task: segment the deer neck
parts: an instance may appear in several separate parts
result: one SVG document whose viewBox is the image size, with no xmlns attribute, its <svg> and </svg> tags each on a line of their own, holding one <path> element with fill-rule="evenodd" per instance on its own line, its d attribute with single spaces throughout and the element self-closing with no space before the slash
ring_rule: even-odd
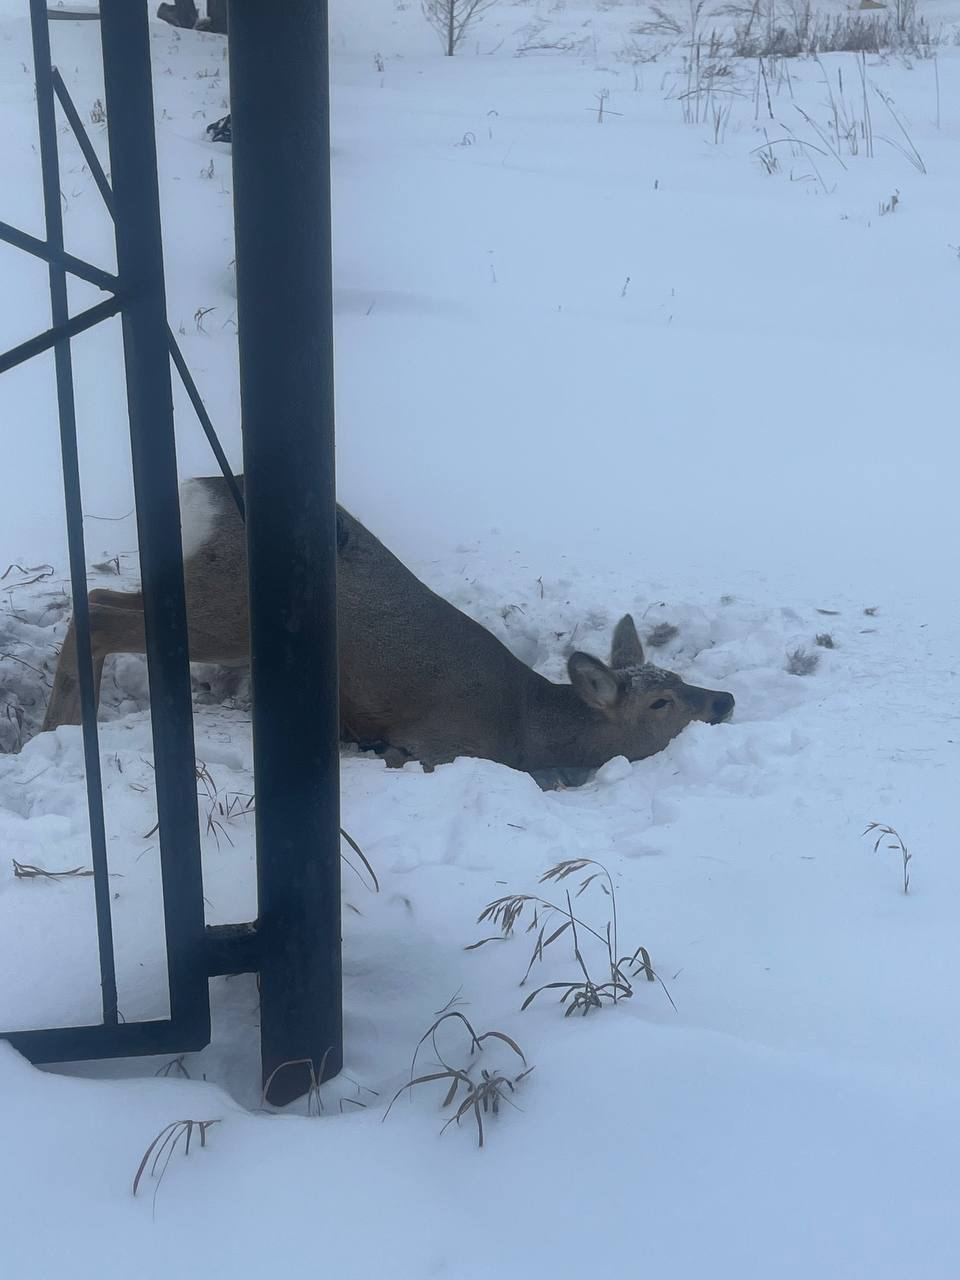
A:
<svg viewBox="0 0 960 1280">
<path fill-rule="evenodd" d="M 605 731 L 609 723 L 602 714 L 586 705 L 570 685 L 554 683 L 535 673 L 534 680 L 525 684 L 523 703 L 522 768 L 531 772 L 556 767 L 596 768 L 605 762 L 610 753 L 604 754 Z"/>
</svg>

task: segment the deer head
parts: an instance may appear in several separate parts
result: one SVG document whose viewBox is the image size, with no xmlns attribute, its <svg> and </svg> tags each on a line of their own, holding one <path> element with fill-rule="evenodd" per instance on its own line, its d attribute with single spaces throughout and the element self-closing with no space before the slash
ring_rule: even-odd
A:
<svg viewBox="0 0 960 1280">
<path fill-rule="evenodd" d="M 571 684 L 580 700 L 604 718 L 597 732 L 603 749 L 632 760 L 643 759 L 661 750 L 693 720 L 717 725 L 731 716 L 736 701 L 730 693 L 705 689 L 687 684 L 676 674 L 648 663 L 632 617 L 626 614 L 615 628 L 610 665 L 584 652 L 574 652 L 567 661 Z"/>
</svg>

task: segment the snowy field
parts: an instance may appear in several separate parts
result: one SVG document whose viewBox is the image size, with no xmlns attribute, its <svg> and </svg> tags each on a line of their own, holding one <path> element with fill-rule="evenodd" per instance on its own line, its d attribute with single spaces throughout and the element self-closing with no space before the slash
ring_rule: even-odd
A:
<svg viewBox="0 0 960 1280">
<path fill-rule="evenodd" d="M 332 18 L 339 498 L 429 584 L 556 681 L 572 646 L 607 657 L 615 619 L 630 610 L 647 637 L 661 624 L 656 662 L 738 699 L 732 723 L 691 726 L 656 758 L 611 762 L 583 789 L 544 793 L 526 776 L 482 760 L 389 772 L 376 758 L 343 755 L 343 821 L 378 872 L 379 895 L 344 870 L 345 1073 L 323 1090 L 324 1114 L 267 1115 L 259 1106 L 256 985 L 248 978 L 213 983 L 215 1041 L 164 1077 L 158 1059 L 37 1070 L 0 1044 L 0 1260 L 11 1278 L 330 1273 L 348 1277 L 658 1276 L 668 1280 L 956 1280 L 960 1273 L 958 914 L 960 886 L 954 799 L 959 762 L 957 312 L 960 280 L 960 9 L 927 7 L 937 57 L 839 54 L 759 63 L 719 52 L 691 83 L 687 5 L 670 0 L 681 34 L 637 34 L 651 11 L 630 0 L 498 4 L 447 60 L 413 0 L 339 0 Z M 0 1029 L 84 1023 L 99 1010 L 91 880 L 15 877 L 12 861 L 54 871 L 90 865 L 79 729 L 37 734 L 69 608 L 52 361 L 42 358 L 1 378 L 0 655 Z M 203 128 L 228 108 L 224 40 L 154 25 L 154 68 L 170 317 L 233 464 L 240 465 L 229 147 L 207 143 Z M 102 745 L 122 1013 L 130 1020 L 167 1011 L 143 664 L 122 657 L 106 675 Z M 476 918 L 490 900 L 517 892 L 561 900 L 590 870 L 541 886 L 547 868 L 580 857 L 602 862 L 615 888 L 621 953 L 645 946 L 663 985 L 635 978 L 633 999 L 571 1019 L 551 989 L 520 1011 L 534 987 L 579 977 L 568 936 L 557 939 L 521 988 L 535 935 L 524 935 L 465 951 L 496 930 Z M 118 325 L 114 321 L 74 343 L 91 585 L 133 585 L 138 575 Z M 471 1114 L 442 1134 L 444 1083 L 409 1090 L 386 1115 L 422 1036 L 445 1008 L 513 1038 L 532 1067 L 478 1144 Z M 0 0 L 0 218 L 43 235 L 27 5 Z M 246 682 L 195 669 L 201 816 L 252 790 Z M 252 821 L 236 811 L 204 834 L 204 890 L 211 924 L 254 914 Z M 111 227 L 75 144 L 61 136 L 67 249 L 111 269 Z M 0 244 L 0 351 L 49 325 L 45 267 Z M 55 59 L 105 158 L 97 24 L 52 23 Z M 218 1120 L 206 1143 L 130 1196 L 136 1166 L 156 1133 L 179 1119 Z M 212 474 L 214 462 L 178 388 L 181 475 Z M 861 836 L 870 821 L 893 825 L 913 854 L 906 895 L 900 853 Z M 577 902 L 581 919 L 603 933 L 612 905 L 595 882 Z M 438 1033 L 445 1062 L 468 1065 L 467 1038 L 448 1020 Z M 503 1041 L 481 1063 L 515 1078 L 525 1066 Z M 581 929 L 586 964 L 601 981 L 605 949 Z M 74 308 L 98 300 L 95 289 L 71 285 Z M 437 1070 L 428 1044 L 416 1071 Z"/>
</svg>

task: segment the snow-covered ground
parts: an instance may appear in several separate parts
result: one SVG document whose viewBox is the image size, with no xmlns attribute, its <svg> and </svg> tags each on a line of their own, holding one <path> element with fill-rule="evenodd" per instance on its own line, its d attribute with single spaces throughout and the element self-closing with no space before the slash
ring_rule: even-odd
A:
<svg viewBox="0 0 960 1280">
<path fill-rule="evenodd" d="M 345 1276 L 627 1275 L 955 1280 L 960 1273 L 956 1141 L 960 1040 L 955 1000 L 960 882 L 953 801 L 958 767 L 956 321 L 960 276 L 960 63 L 949 5 L 926 10 L 943 39 L 936 58 L 867 57 L 864 72 L 876 154 L 867 156 L 861 72 L 851 53 L 767 66 L 722 57 L 711 95 L 690 99 L 682 45 L 633 32 L 649 11 L 635 3 L 500 3 L 449 61 L 413 2 L 342 0 L 332 14 L 340 499 L 427 581 L 555 680 L 572 645 L 606 656 L 615 619 L 630 609 L 647 636 L 664 621 L 678 628 L 656 660 L 738 699 L 732 724 L 691 726 L 660 756 L 632 765 L 615 760 L 582 789 L 543 794 L 526 775 L 467 759 L 427 774 L 345 754 L 342 817 L 380 876 L 379 895 L 345 872 L 345 1074 L 325 1088 L 322 1117 L 259 1112 L 255 986 L 249 978 L 214 982 L 214 1043 L 182 1064 L 192 1078 L 154 1078 L 156 1059 L 38 1071 L 0 1044 L 0 1255 L 10 1276 L 206 1275 L 326 1267 Z M 43 358 L 0 378 L 0 574 L 0 682 L 0 1030 L 88 1021 L 99 1008 L 90 879 L 16 878 L 12 860 L 55 871 L 89 864 L 79 731 L 35 735 L 68 606 L 52 362 Z M 204 141 L 203 126 L 226 111 L 224 40 L 155 25 L 154 60 L 170 316 L 233 463 L 239 464 L 229 149 Z M 106 680 L 102 742 L 122 1012 L 131 1019 L 166 1011 L 143 666 L 124 657 Z M 515 892 L 564 893 L 537 877 L 570 858 L 599 859 L 614 882 L 622 952 L 645 945 L 666 988 L 637 980 L 633 998 L 585 1018 L 566 1018 L 553 990 L 519 1009 L 533 986 L 578 976 L 562 937 L 520 989 L 535 934 L 467 951 L 494 930 L 475 921 L 488 901 Z M 91 584 L 137 580 L 117 324 L 75 342 Z M 471 1116 L 441 1136 L 443 1084 L 414 1089 L 385 1115 L 422 1035 L 446 1007 L 515 1039 L 534 1068 L 477 1146 Z M 0 0 L 0 217 L 42 235 L 29 33 L 24 2 Z M 253 787 L 244 685 L 197 671 L 201 814 Z M 236 812 L 203 836 L 208 921 L 253 914 L 252 821 Z M 0 244 L 0 350 L 49 324 L 44 266 Z M 61 136 L 67 248 L 111 267 L 110 225 L 72 139 Z M 86 120 L 102 97 L 96 24 L 53 23 L 54 55 Z M 131 1199 L 131 1178 L 155 1133 L 179 1119 L 218 1120 L 206 1143 Z M 215 469 L 188 405 L 177 393 L 180 465 L 184 477 Z M 860 837 L 868 821 L 893 824 L 913 853 L 906 896 L 899 853 Z M 444 1060 L 466 1066 L 469 1046 L 450 1020 L 439 1032 Z M 611 904 L 594 883 L 577 904 L 602 933 Z M 484 1061 L 515 1076 L 524 1066 L 502 1042 Z M 806 676 L 785 669 L 798 647 L 820 660 Z M 603 956 L 584 934 L 587 963 L 597 977 Z M 833 132 L 845 114 L 857 143 Z M 75 284 L 75 307 L 97 296 Z"/>
</svg>

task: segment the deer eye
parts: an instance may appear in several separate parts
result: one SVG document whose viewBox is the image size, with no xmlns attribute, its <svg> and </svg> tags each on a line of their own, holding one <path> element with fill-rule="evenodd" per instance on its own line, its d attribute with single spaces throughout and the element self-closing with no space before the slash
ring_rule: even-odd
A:
<svg viewBox="0 0 960 1280">
<path fill-rule="evenodd" d="M 672 700 L 668 698 L 659 698 L 650 704 L 650 709 L 656 711 L 664 708 L 668 706 Z"/>
</svg>

